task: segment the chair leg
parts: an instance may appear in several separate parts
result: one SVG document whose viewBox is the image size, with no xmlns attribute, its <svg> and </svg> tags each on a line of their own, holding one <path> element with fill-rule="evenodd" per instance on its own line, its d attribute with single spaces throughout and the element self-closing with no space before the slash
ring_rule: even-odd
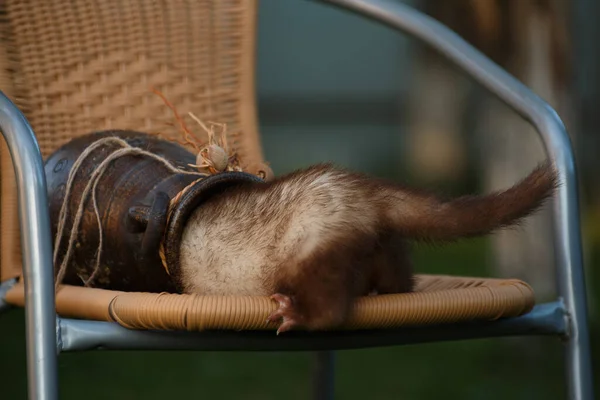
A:
<svg viewBox="0 0 600 400">
<path fill-rule="evenodd" d="M 11 287 L 16 283 L 16 279 L 12 279 L 2 282 L 0 282 L 0 313 L 7 311 L 13 307 L 10 304 L 5 301 L 6 294 Z"/>
<path fill-rule="evenodd" d="M 581 354 L 580 347 L 576 340 L 570 340 L 568 344 L 566 357 L 567 359 L 568 398 L 574 400 L 593 400 L 592 385 L 592 376 L 590 362 L 583 359 L 590 358 Z"/>
<path fill-rule="evenodd" d="M 313 396 L 314 400 L 334 400 L 334 395 L 335 355 L 334 351 L 320 351 L 315 354 L 313 378 Z"/>
<path fill-rule="evenodd" d="M 6 312 L 4 311 L 8 311 L 11 307 L 10 304 L 6 303 L 3 298 L 0 298 L 0 314 Z"/>
<path fill-rule="evenodd" d="M 590 352 L 588 327 L 586 321 L 579 318 L 573 318 L 573 314 L 577 316 L 585 315 L 585 310 L 574 310 L 577 312 L 571 314 L 571 325 L 566 345 L 566 366 L 568 398 L 571 400 L 593 400 L 594 398 L 592 367 Z M 582 302 L 576 302 L 571 306 L 576 309 L 581 306 Z"/>
</svg>

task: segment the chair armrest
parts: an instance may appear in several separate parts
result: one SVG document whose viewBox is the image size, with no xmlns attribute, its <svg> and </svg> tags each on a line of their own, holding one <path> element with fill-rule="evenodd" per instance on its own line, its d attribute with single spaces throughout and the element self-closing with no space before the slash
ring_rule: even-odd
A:
<svg viewBox="0 0 600 400">
<path fill-rule="evenodd" d="M 370 18 L 417 38 L 453 62 L 477 82 L 483 86 L 532 124 L 542 139 L 546 152 L 554 164 L 558 172 L 561 185 L 554 205 L 553 220 L 555 230 L 554 247 L 556 253 L 559 293 L 565 303 L 571 321 L 569 346 L 573 346 L 569 363 L 573 365 L 590 365 L 586 296 L 583 265 L 578 197 L 578 187 L 574 157 L 569 136 L 559 116 L 548 104 L 523 84 L 472 46 L 451 30 L 434 19 L 396 0 L 319 0 L 325 3 L 330 3 Z M 592 394 L 591 383 L 589 387 L 571 388 L 571 392 Z M 591 377 L 582 381 L 592 382 Z"/>
<path fill-rule="evenodd" d="M 51 233 L 45 174 L 42 157 L 37 141 L 29 123 L 15 105 L 4 93 L 0 92 L 0 130 L 6 141 L 12 160 L 16 177 L 23 263 L 23 274 L 25 289 L 25 301 L 27 336 L 26 342 L 27 352 L 28 382 L 29 398 L 42 399 L 57 399 L 56 321 Z"/>
</svg>

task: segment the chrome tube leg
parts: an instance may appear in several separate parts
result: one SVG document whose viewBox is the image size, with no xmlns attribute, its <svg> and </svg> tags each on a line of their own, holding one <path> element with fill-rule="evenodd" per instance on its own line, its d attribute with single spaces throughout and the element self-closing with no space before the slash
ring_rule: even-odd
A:
<svg viewBox="0 0 600 400">
<path fill-rule="evenodd" d="M 16 283 L 16 279 L 11 279 L 4 282 L 0 282 L 0 313 L 1 313 L 8 310 L 12 308 L 10 304 L 5 301 L 6 294 L 11 287 Z"/>
<path fill-rule="evenodd" d="M 0 129 L 7 143 L 13 163 L 16 177 L 23 264 L 23 272 L 25 291 L 26 339 L 28 394 L 30 400 L 54 400 L 58 398 L 57 366 L 56 317 L 55 308 L 51 234 L 45 175 L 41 153 L 32 129 L 24 116 L 8 98 L 0 91 Z"/>
<path fill-rule="evenodd" d="M 314 400 L 334 400 L 335 380 L 335 351 L 320 351 L 315 354 L 313 378 L 313 396 Z"/>
<path fill-rule="evenodd" d="M 564 301 L 568 311 L 569 325 L 566 347 L 566 367 L 569 398 L 576 400 L 594 399 L 591 361 L 587 315 L 586 291 L 582 258 L 579 218 L 576 173 L 573 167 L 566 172 L 565 180 L 570 182 L 560 194 L 565 197 L 564 202 L 558 202 L 555 212 L 557 218 L 562 217 L 557 222 L 556 242 L 562 262 L 559 266 L 559 292 Z"/>
<path fill-rule="evenodd" d="M 547 153 L 557 169 L 561 183 L 555 203 L 553 218 L 555 229 L 554 245 L 556 253 L 559 293 L 565 304 L 570 322 L 570 331 L 567 344 L 567 373 L 569 398 L 579 400 L 594 399 L 591 365 L 585 287 L 580 229 L 578 195 L 575 163 L 570 139 L 560 118 L 548 104 L 524 85 L 448 28 L 434 19 L 396 0 L 319 0 L 345 8 L 406 33 L 424 42 L 463 70 L 472 78 L 513 109 L 534 126 L 542 139 Z"/>
</svg>

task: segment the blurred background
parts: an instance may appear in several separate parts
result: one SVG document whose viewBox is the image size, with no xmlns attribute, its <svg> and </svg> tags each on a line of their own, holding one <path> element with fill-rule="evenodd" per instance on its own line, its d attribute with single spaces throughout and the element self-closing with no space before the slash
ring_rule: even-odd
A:
<svg viewBox="0 0 600 400">
<path fill-rule="evenodd" d="M 259 11 L 257 90 L 261 130 L 266 157 L 278 175 L 319 161 L 331 161 L 354 169 L 451 195 L 494 190 L 509 186 L 527 174 L 546 155 L 540 141 L 529 125 L 446 61 L 412 39 L 373 22 L 315 2 L 295 0 L 261 0 Z M 600 378 L 600 319 L 598 307 L 600 280 L 600 185 L 595 175 L 600 163 L 599 147 L 600 55 L 596 44 L 600 39 L 599 2 L 578 0 L 404 0 L 411 5 L 443 22 L 533 89 L 558 111 L 570 132 L 576 154 L 580 180 L 582 222 L 595 378 Z M 558 339 L 534 337 L 480 340 L 341 352 L 337 354 L 336 393 L 337 399 L 564 399 L 562 350 Z M 311 392 L 312 355 L 308 353 L 95 352 L 63 355 L 58 359 L 62 399 L 163 399 L 167 397 L 225 399 L 307 399 Z M 524 278 L 533 286 L 540 302 L 555 296 L 551 222 L 548 207 L 517 230 L 437 248 L 422 246 L 414 249 L 417 272 Z M 22 309 L 0 316 L 2 331 L 0 346 L 0 399 L 26 399 L 24 328 Z"/>
</svg>

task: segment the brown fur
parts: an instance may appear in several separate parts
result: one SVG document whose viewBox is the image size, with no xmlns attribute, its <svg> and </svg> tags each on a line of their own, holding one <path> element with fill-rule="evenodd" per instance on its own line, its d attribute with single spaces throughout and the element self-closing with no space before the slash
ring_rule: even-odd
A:
<svg viewBox="0 0 600 400">
<path fill-rule="evenodd" d="M 269 318 L 282 321 L 281 331 L 299 327 L 310 329 L 325 329 L 337 326 L 345 320 L 355 297 L 372 293 L 398 293 L 412 291 L 412 269 L 407 250 L 408 240 L 448 241 L 490 233 L 494 230 L 513 225 L 536 210 L 553 192 L 558 181 L 551 164 L 541 165 L 520 183 L 504 191 L 482 196 L 465 196 L 445 202 L 433 195 L 324 164 L 315 166 L 283 176 L 265 184 L 246 184 L 216 196 L 195 211 L 185 229 L 181 247 L 182 283 L 186 291 L 208 294 L 276 295 L 282 307 Z"/>
</svg>

